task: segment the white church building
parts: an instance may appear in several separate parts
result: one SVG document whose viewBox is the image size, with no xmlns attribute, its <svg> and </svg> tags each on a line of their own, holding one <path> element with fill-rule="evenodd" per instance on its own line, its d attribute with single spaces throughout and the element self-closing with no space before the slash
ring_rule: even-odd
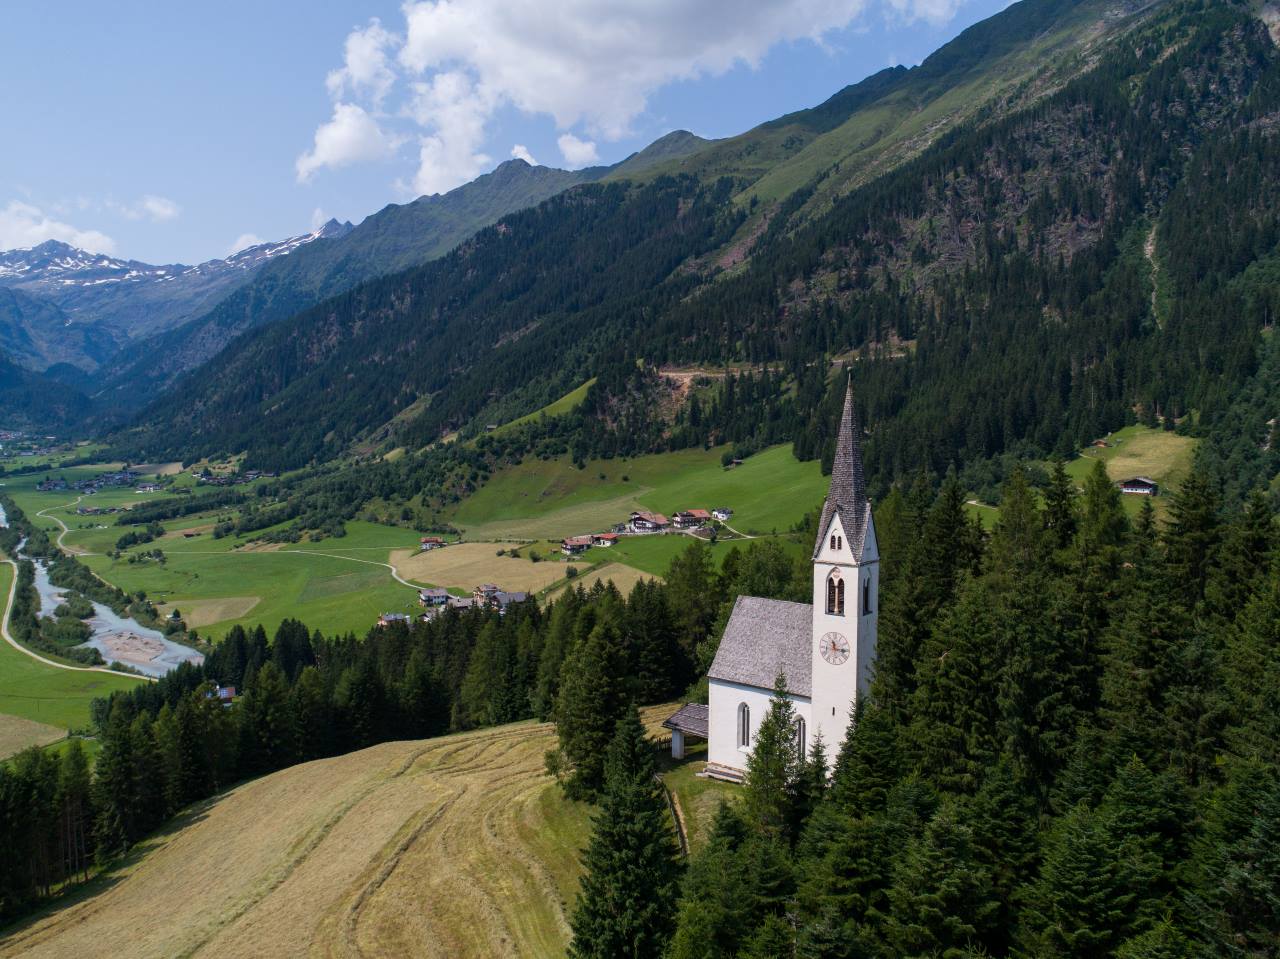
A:
<svg viewBox="0 0 1280 959">
<path fill-rule="evenodd" d="M 738 597 L 709 673 L 709 705 L 686 705 L 663 725 L 672 730 L 674 755 L 682 755 L 685 735 L 708 738 L 707 776 L 735 781 L 742 780 L 759 726 L 768 710 L 776 677 L 783 674 L 795 710 L 797 742 L 806 756 L 816 734 L 820 732 L 830 758 L 844 739 L 854 702 L 867 693 L 876 652 L 878 605 L 878 552 L 871 508 L 866 496 L 858 429 L 850 389 L 846 394 L 829 491 L 822 512 L 812 559 L 812 605 L 747 596 Z"/>
</svg>

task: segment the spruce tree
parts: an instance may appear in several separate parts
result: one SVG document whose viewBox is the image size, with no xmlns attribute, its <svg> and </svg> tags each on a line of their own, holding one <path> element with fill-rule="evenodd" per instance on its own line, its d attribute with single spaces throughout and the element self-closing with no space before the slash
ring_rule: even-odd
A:
<svg viewBox="0 0 1280 959">
<path fill-rule="evenodd" d="M 792 837 L 791 829 L 795 821 L 794 808 L 797 781 L 801 776 L 803 768 L 798 749 L 795 711 L 783 674 L 776 677 L 769 708 L 755 734 L 752 750 L 747 762 L 742 805 L 742 816 L 751 829 L 773 836 L 779 836 L 789 841 Z"/>
<path fill-rule="evenodd" d="M 1060 458 L 1055 458 L 1052 465 L 1048 484 L 1043 492 L 1044 502 L 1043 522 L 1052 549 L 1062 550 L 1068 547 L 1074 538 L 1077 526 L 1076 494 L 1073 483 L 1066 471 L 1065 462 Z"/>
<path fill-rule="evenodd" d="M 952 802 L 944 803 L 918 840 L 912 842 L 896 862 L 889 897 L 891 909 L 886 935 L 900 956 L 954 955 L 959 950 L 984 940 L 993 928 L 999 907 L 991 886 L 990 872 L 975 854 L 972 828 L 966 824 L 966 811 Z"/>
<path fill-rule="evenodd" d="M 645 735 L 637 712 L 631 707 L 619 721 L 605 760 L 605 785 L 584 860 L 585 873 L 571 923 L 574 932 L 569 954 L 577 959 L 625 957 L 640 959 L 663 955 L 674 929 L 679 877 L 683 867 L 664 790 L 655 780 L 654 747 Z"/>
<path fill-rule="evenodd" d="M 124 852 L 139 837 L 135 819 L 138 807 L 129 711 L 122 700 L 117 700 L 111 710 L 107 725 L 102 734 L 96 763 L 94 784 L 96 816 L 95 825 L 95 840 L 100 861 L 106 861 Z"/>
<path fill-rule="evenodd" d="M 1188 608 L 1194 608 L 1203 600 L 1210 570 L 1216 563 L 1222 533 L 1217 493 L 1204 476 L 1196 471 L 1185 480 L 1173 497 L 1169 509 L 1169 521 L 1164 538 L 1172 585 Z"/>
<path fill-rule="evenodd" d="M 741 855 L 746 826 L 729 805 L 723 801 L 718 808 L 705 845 L 692 859 L 682 885 L 675 931 L 670 950 L 671 959 L 730 959 L 736 955 L 749 922 L 751 899 Z"/>
<path fill-rule="evenodd" d="M 564 663 L 555 716 L 560 755 L 567 769 L 566 792 L 573 798 L 594 798 L 604 786 L 605 756 L 618 720 L 626 711 L 631 702 L 630 688 L 626 677 L 620 631 L 613 617 L 604 617 L 583 642 L 577 643 Z"/>
</svg>

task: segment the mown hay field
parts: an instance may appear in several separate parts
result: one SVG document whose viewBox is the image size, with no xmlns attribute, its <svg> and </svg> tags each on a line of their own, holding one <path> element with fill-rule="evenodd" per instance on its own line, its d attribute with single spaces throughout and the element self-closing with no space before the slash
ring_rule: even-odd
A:
<svg viewBox="0 0 1280 959">
<path fill-rule="evenodd" d="M 0 956 L 75 957 L 105 953 L 154 958 L 198 954 L 223 957 L 296 956 L 545 956 L 562 954 L 569 936 L 566 916 L 577 881 L 579 846 L 589 833 L 589 809 L 563 800 L 543 769 L 544 753 L 553 743 L 552 727 L 527 723 L 425 741 L 385 744 L 345 756 L 306 764 L 246 784 L 187 813 L 173 829 L 145 844 L 140 854 L 112 873 L 95 881 L 72 903 L 5 931 Z"/>
<path fill-rule="evenodd" d="M 0 759 L 4 759 L 15 754 L 28 747 L 35 745 L 41 746 L 58 741 L 66 736 L 66 730 L 58 727 L 15 716 L 0 714 Z"/>
<path fill-rule="evenodd" d="M 536 592 L 566 577 L 566 564 L 552 561 L 534 562 L 524 557 L 498 556 L 497 551 L 518 548 L 518 543 L 500 542 L 496 543 L 461 543 L 426 552 L 396 550 L 391 553 L 391 562 L 403 578 L 443 587 L 468 590 L 482 583 L 493 583 L 508 591 Z"/>
<path fill-rule="evenodd" d="M 581 874 L 580 853 L 590 835 L 592 807 L 568 801 L 544 769 L 544 753 L 554 745 L 553 726 L 527 722 L 427 740 L 384 744 L 341 757 L 304 764 L 249 782 L 186 812 L 169 830 L 147 841 L 122 865 L 90 882 L 66 902 L 0 932 L 0 959 L 19 956 L 52 959 L 108 954 L 136 957 L 206 956 L 418 957 L 538 957 L 563 955 L 570 936 L 568 922 Z M 712 815 L 708 790 L 728 795 L 734 787 L 692 779 L 695 762 L 666 774 L 677 794 L 692 789 L 686 804 L 704 830 Z M 646 727 L 657 737 L 675 703 L 643 710 Z"/>
</svg>

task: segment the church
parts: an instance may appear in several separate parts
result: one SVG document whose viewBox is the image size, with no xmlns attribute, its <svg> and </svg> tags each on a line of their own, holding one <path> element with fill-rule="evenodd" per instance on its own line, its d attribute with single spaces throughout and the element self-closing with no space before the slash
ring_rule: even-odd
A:
<svg viewBox="0 0 1280 959">
<path fill-rule="evenodd" d="M 812 605 L 741 595 L 737 600 L 709 672 L 709 705 L 684 707 L 665 724 L 673 733 L 673 753 L 682 754 L 686 734 L 708 738 L 707 776 L 734 781 L 742 780 L 758 728 L 768 710 L 776 677 L 783 674 L 796 713 L 796 741 L 805 756 L 819 732 L 830 758 L 845 737 L 854 702 L 868 691 L 876 651 L 878 604 L 878 552 L 871 508 L 866 496 L 859 433 L 850 387 L 846 394 L 828 495 L 824 504 L 812 557 Z"/>
</svg>

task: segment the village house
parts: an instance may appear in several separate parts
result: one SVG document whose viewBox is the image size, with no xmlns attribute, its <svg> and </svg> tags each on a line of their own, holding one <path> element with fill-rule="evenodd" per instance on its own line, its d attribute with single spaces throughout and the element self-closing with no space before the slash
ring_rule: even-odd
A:
<svg viewBox="0 0 1280 959">
<path fill-rule="evenodd" d="M 696 529 L 705 525 L 712 518 L 708 510 L 698 508 L 680 511 L 674 514 L 672 522 L 676 529 Z"/>
<path fill-rule="evenodd" d="M 584 552 L 594 544 L 591 536 L 576 536 L 562 539 L 561 551 L 567 556 L 575 556 Z"/>
<path fill-rule="evenodd" d="M 871 508 L 867 498 L 851 390 L 846 393 L 829 491 L 821 515 L 812 558 L 812 605 L 739 595 L 708 673 L 709 689 L 705 720 L 701 710 L 684 707 L 668 720 L 674 750 L 683 750 L 687 736 L 708 738 L 707 776 L 741 782 L 761 723 L 767 714 L 777 676 L 783 677 L 796 714 L 795 737 L 800 753 L 805 756 L 817 734 L 832 753 L 843 742 L 854 704 L 867 693 L 876 652 L 878 604 L 878 549 Z"/>
<path fill-rule="evenodd" d="M 734 512 L 731 508 L 725 507 L 718 507 L 712 510 L 712 515 L 714 519 L 722 522 L 726 522 L 732 517 Z"/>
<path fill-rule="evenodd" d="M 399 613 L 383 613 L 378 620 L 377 625 L 382 628 L 398 623 L 409 625 L 413 619 L 409 614 Z"/>
<path fill-rule="evenodd" d="M 615 532 L 595 533 L 591 538 L 593 546 L 606 548 L 614 546 L 618 542 L 619 534 Z"/>
<path fill-rule="evenodd" d="M 135 491 L 137 493 L 152 493 L 159 492 L 163 489 L 160 484 L 152 483 L 146 483 L 138 486 Z"/>
<path fill-rule="evenodd" d="M 629 531 L 636 534 L 664 533 L 670 528 L 670 521 L 665 515 L 646 511 L 635 511 L 630 516 L 628 526 Z"/>
<path fill-rule="evenodd" d="M 1159 494 L 1159 484 L 1151 478 L 1139 476 L 1123 480 L 1119 483 L 1122 493 L 1129 494 L 1154 496 Z"/>
<path fill-rule="evenodd" d="M 420 590 L 419 595 L 420 604 L 425 607 L 434 607 L 443 606 L 448 603 L 450 596 L 446 588 L 425 588 Z"/>
<path fill-rule="evenodd" d="M 443 538 L 436 536 L 427 536 L 420 539 L 420 551 L 428 551 L 444 547 L 446 543 Z"/>
</svg>

